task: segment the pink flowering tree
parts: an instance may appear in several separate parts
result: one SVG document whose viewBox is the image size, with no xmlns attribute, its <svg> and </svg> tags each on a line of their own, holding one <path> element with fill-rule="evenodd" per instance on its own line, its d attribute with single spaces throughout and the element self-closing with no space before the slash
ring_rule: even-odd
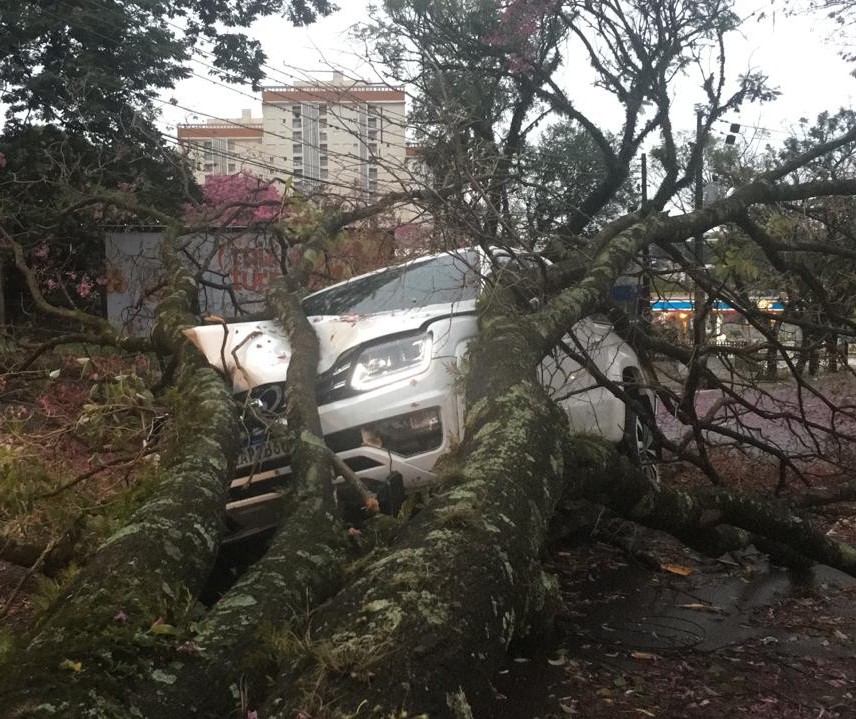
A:
<svg viewBox="0 0 856 719">
<path fill-rule="evenodd" d="M 549 46 L 557 28 L 556 18 L 561 6 L 561 0 L 509 0 L 501 10 L 495 30 L 485 35 L 482 40 L 488 45 L 504 52 L 507 57 L 508 69 L 513 72 L 523 72 L 541 59 L 545 50 L 549 52 Z"/>
<path fill-rule="evenodd" d="M 247 173 L 242 172 L 231 175 L 209 175 L 202 186 L 203 200 L 197 204 L 186 204 L 185 209 L 185 221 L 190 224 L 209 224 L 220 227 L 253 225 L 275 221 L 283 217 L 287 214 L 282 195 L 273 183 L 253 176 Z"/>
</svg>

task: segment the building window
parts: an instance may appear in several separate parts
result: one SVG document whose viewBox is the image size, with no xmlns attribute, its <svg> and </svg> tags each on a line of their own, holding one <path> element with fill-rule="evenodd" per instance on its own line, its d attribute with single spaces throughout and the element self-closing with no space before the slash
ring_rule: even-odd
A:
<svg viewBox="0 0 856 719">
<path fill-rule="evenodd" d="M 326 142 L 328 138 L 327 137 L 327 133 L 326 131 L 322 131 L 320 132 L 319 133 L 319 138 L 320 142 Z"/>
<path fill-rule="evenodd" d="M 302 131 L 300 130 L 295 130 L 292 134 L 292 140 L 295 142 L 302 142 Z"/>
<path fill-rule="evenodd" d="M 292 153 L 296 156 L 301 154 L 302 152 L 302 144 L 299 144 L 295 143 L 292 147 Z"/>
<path fill-rule="evenodd" d="M 326 117 L 320 117 L 319 120 L 319 127 L 322 128 L 327 128 L 327 125 L 328 126 Z"/>
<path fill-rule="evenodd" d="M 325 168 L 328 164 L 328 159 L 327 155 L 324 155 L 320 156 L 320 166 Z"/>
<path fill-rule="evenodd" d="M 235 163 L 228 163 L 228 173 L 233 175 L 236 171 L 236 167 Z"/>
<path fill-rule="evenodd" d="M 327 179 L 329 175 L 328 169 L 324 167 L 322 167 L 320 171 L 320 178 L 323 179 Z"/>
<path fill-rule="evenodd" d="M 320 116 L 323 116 L 327 114 L 327 105 L 323 103 L 322 103 L 318 105 L 318 111 Z"/>
<path fill-rule="evenodd" d="M 326 142 L 322 142 L 319 146 L 319 151 L 322 153 L 327 153 L 328 149 L 327 143 Z"/>
</svg>

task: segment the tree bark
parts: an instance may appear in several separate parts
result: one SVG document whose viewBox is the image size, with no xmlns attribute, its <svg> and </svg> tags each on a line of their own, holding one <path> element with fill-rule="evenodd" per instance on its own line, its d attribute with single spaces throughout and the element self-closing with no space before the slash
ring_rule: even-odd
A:
<svg viewBox="0 0 856 719">
<path fill-rule="evenodd" d="M 314 391 L 319 352 L 317 336 L 304 314 L 296 296 L 276 286 L 268 294 L 267 305 L 283 325 L 293 353 L 287 373 L 286 414 L 296 499 L 291 495 L 281 501 L 290 504 L 284 520 L 267 551 L 212 608 L 200 623 L 189 645 L 176 645 L 161 661 L 164 672 L 172 665 L 176 681 L 168 685 L 148 681 L 135 691 L 142 714 L 149 718 L 184 716 L 220 718 L 232 714 L 238 707 L 242 716 L 260 703 L 269 673 L 275 672 L 280 644 L 293 644 L 307 618 L 309 611 L 335 593 L 344 584 L 346 563 L 357 557 L 356 545 L 350 540 L 333 507 L 331 451 L 324 446 Z M 285 432 L 284 427 L 273 425 L 272 433 Z"/>
<path fill-rule="evenodd" d="M 500 285 L 483 296 L 480 334 L 470 347 L 465 391 L 468 409 L 464 438 L 440 468 L 442 491 L 404 529 L 391 551 L 318 612 L 312 635 L 289 656 L 278 689 L 265 711 L 283 719 L 302 711 L 314 716 L 344 716 L 367 708 L 369 715 L 391 715 L 402 710 L 434 716 L 465 715 L 468 702 L 482 703 L 490 694 L 490 678 L 500 665 L 511 640 L 525 635 L 545 603 L 551 583 L 541 572 L 540 555 L 551 517 L 564 488 L 563 460 L 569 434 L 566 418 L 548 399 L 535 375 L 543 354 L 573 323 L 590 312 L 639 249 L 656 218 L 623 231 L 599 254 L 587 278 L 531 318 L 523 316 L 513 293 Z"/>
</svg>

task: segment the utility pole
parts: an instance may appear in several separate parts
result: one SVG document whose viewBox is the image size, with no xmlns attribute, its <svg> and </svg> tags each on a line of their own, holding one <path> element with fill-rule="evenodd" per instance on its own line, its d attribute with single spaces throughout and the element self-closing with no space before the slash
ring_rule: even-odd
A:
<svg viewBox="0 0 856 719">
<path fill-rule="evenodd" d="M 701 209 L 703 205 L 703 168 L 704 160 L 702 139 L 703 131 L 703 113 L 702 109 L 697 109 L 696 146 L 698 157 L 695 174 L 694 193 L 694 209 Z M 706 340 L 704 309 L 706 299 L 704 291 L 697 280 L 694 287 L 693 306 L 693 346 L 698 347 L 704 344 Z M 701 232 L 693 239 L 693 252 L 697 266 L 700 271 L 704 271 L 704 236 Z"/>
<path fill-rule="evenodd" d="M 638 290 L 639 294 L 637 304 L 637 311 L 640 318 L 645 322 L 649 322 L 651 318 L 651 265 L 649 248 L 646 244 L 642 251 L 641 281 Z M 643 215 L 648 211 L 647 164 L 647 153 L 641 153 L 641 174 L 640 178 L 641 188 L 640 209 Z"/>
</svg>

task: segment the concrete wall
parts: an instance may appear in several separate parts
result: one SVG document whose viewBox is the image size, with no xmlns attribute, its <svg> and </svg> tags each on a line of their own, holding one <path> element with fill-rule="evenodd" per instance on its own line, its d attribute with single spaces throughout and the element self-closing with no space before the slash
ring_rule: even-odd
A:
<svg viewBox="0 0 856 719">
<path fill-rule="evenodd" d="M 202 314 L 214 314 L 230 319 L 261 309 L 263 292 L 272 278 L 280 276 L 279 264 L 273 244 L 265 234 L 240 230 L 229 230 L 215 233 L 203 233 L 182 237 L 180 243 L 189 269 L 199 273 L 204 284 L 200 291 L 200 309 Z M 108 232 L 105 241 L 107 308 L 108 320 L 118 329 L 132 335 L 148 334 L 153 324 L 155 308 L 162 294 L 163 271 L 159 258 L 159 243 L 163 233 L 147 231 Z"/>
</svg>

